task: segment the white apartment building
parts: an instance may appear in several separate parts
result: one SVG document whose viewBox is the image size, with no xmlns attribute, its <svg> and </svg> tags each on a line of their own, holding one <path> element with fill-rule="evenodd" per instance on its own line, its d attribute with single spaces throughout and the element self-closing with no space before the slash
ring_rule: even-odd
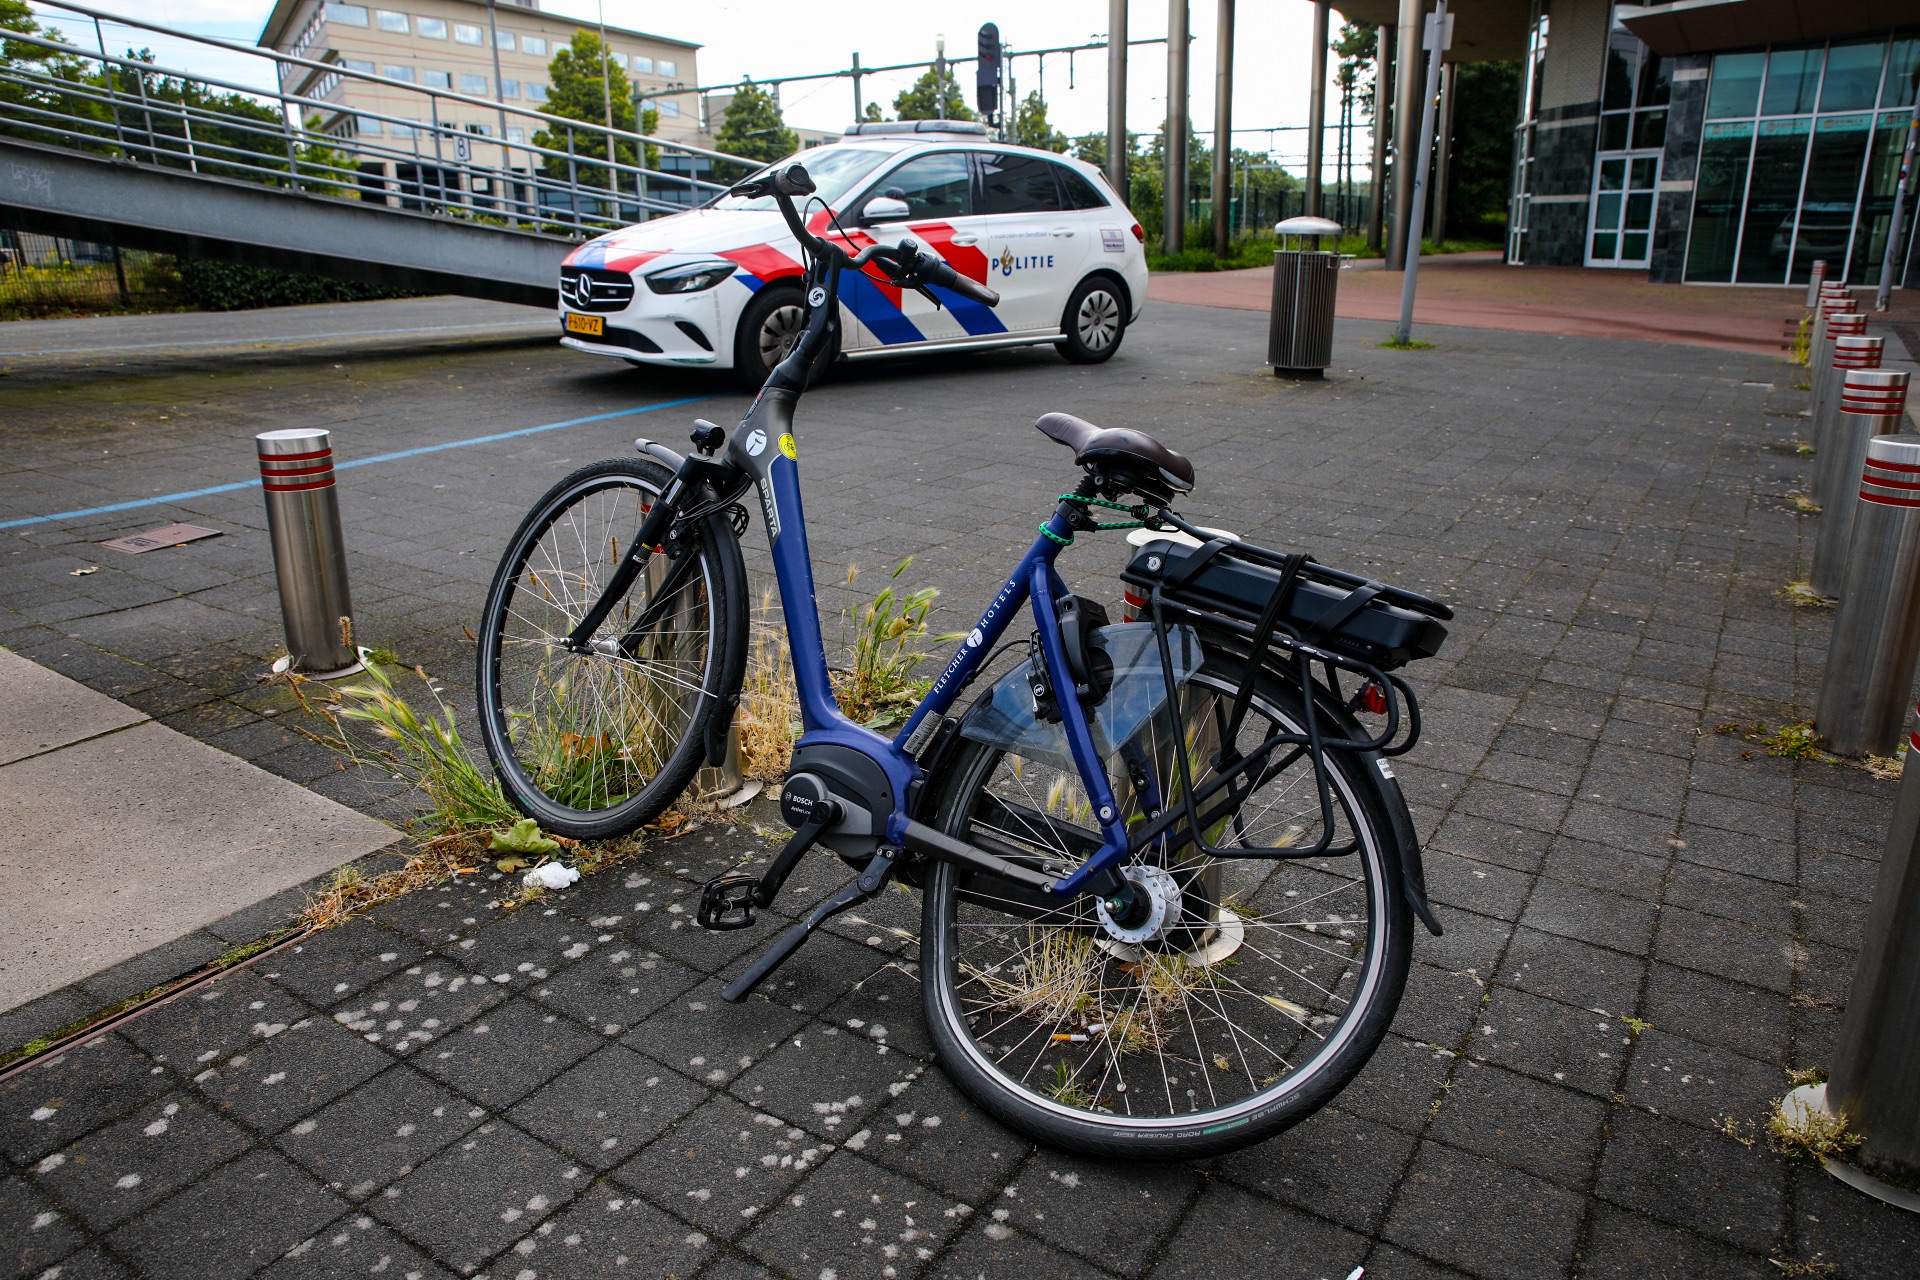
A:
<svg viewBox="0 0 1920 1280">
<path fill-rule="evenodd" d="M 284 87 L 339 105 L 339 113 L 321 122 L 326 132 L 397 139 L 401 151 L 413 134 L 409 119 L 424 124 L 428 98 L 420 89 L 438 89 L 528 110 L 544 110 L 551 58 L 580 30 L 600 31 L 598 24 L 540 12 L 537 0 L 375 0 L 371 3 L 341 3 L 334 0 L 277 0 L 257 43 L 264 48 L 380 77 L 394 88 L 359 78 L 297 69 Z M 653 94 L 678 85 L 695 86 L 697 44 L 611 26 L 604 28 L 612 59 L 625 71 L 636 92 Z M 504 139 L 499 111 L 440 99 L 439 123 L 476 136 L 474 161 L 510 167 L 482 138 L 524 145 L 535 126 L 524 117 L 506 116 Z M 660 113 L 658 137 L 697 144 L 702 141 L 697 94 L 649 98 Z M 523 154 L 511 158 L 514 166 L 527 163 Z"/>
</svg>

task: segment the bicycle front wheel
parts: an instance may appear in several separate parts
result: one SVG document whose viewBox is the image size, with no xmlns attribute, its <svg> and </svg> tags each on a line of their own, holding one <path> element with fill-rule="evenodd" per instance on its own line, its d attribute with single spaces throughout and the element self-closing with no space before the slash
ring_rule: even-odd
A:
<svg viewBox="0 0 1920 1280">
<path fill-rule="evenodd" d="M 719 514 L 696 526 L 679 561 L 658 554 L 597 631 L 588 654 L 570 652 L 562 642 L 600 596 L 673 473 L 646 459 L 615 459 L 584 467 L 559 482 L 533 508 L 509 543 L 488 594 L 479 644 L 477 696 L 483 741 L 510 800 L 548 831 L 582 840 L 626 834 L 660 814 L 681 794 L 705 758 L 708 741 L 729 715 L 741 685 L 748 626 L 745 572 L 735 535 Z"/>
<path fill-rule="evenodd" d="M 1208 857 L 1193 846 L 1142 852 L 1124 871 L 1139 889 L 1150 883 L 1166 910 L 1143 937 L 1122 937 L 1089 895 L 1065 904 L 944 862 L 930 872 L 923 905 L 922 984 L 929 1029 L 942 1065 L 960 1088 L 1001 1120 L 1051 1144 L 1099 1155 L 1150 1159 L 1201 1158 L 1261 1141 L 1316 1111 L 1353 1077 L 1378 1045 L 1397 1007 L 1410 962 L 1411 914 L 1403 895 L 1390 803 L 1371 757 L 1328 751 L 1335 831 L 1327 855 L 1301 860 Z M 1097 849 L 1102 840 L 1077 772 L 970 741 L 953 760 L 941 812 L 947 833 L 1012 860 L 1059 875 Z M 1116 751 L 1107 772 L 1129 826 L 1152 810 L 1154 796 L 1178 803 L 1177 738 L 1185 740 L 1196 789 L 1214 775 L 1243 659 L 1213 649 L 1177 701 Z M 1309 758 L 1301 751 L 1280 747 L 1226 814 L 1209 807 L 1208 844 L 1257 851 L 1313 847 L 1326 829 Z M 1260 679 L 1236 742 L 1246 754 L 1275 732 L 1302 732 L 1301 690 L 1269 672 Z M 1357 728 L 1338 708 L 1316 703 L 1323 734 Z"/>
</svg>

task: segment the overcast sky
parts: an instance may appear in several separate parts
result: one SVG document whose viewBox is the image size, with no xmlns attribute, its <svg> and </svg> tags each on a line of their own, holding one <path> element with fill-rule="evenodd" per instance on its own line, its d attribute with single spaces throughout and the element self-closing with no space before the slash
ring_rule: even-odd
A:
<svg viewBox="0 0 1920 1280">
<path fill-rule="evenodd" d="M 813 10 L 788 0 L 703 0 L 693 5 L 664 5 L 635 0 L 604 0 L 607 23 L 700 43 L 699 75 L 706 84 L 844 69 L 857 49 L 865 66 L 930 59 L 941 34 L 953 56 L 971 56 L 982 22 L 998 22 L 1003 41 L 1017 50 L 1083 44 L 1107 31 L 1108 5 L 1102 0 L 1055 0 L 1046 4 L 947 0 L 939 5 L 832 5 Z M 1236 146 L 1274 151 L 1297 166 L 1303 150 L 1309 85 L 1312 4 L 1304 0 L 1239 5 L 1234 112 Z M 1103 51 L 1066 56 L 1018 58 L 1013 67 L 1020 94 L 1043 86 L 1053 122 L 1070 135 L 1105 129 L 1106 63 Z M 257 38 L 272 0 L 91 0 L 94 7 L 249 44 Z M 129 45 L 152 46 L 162 63 L 261 86 L 269 82 L 256 60 L 218 54 L 110 25 L 106 38 L 114 53 Z M 781 95 L 789 124 L 836 131 L 852 116 L 852 85 L 845 79 L 788 86 Z M 1212 128 L 1217 41 L 1215 5 L 1192 4 L 1191 108 L 1197 129 Z M 1165 45 L 1132 49 L 1129 126 L 1146 134 L 1157 128 L 1165 113 Z M 1164 37 L 1168 6 L 1148 2 L 1131 6 L 1132 38 Z M 904 74 L 867 77 L 866 98 L 891 108 L 892 97 L 912 79 Z M 543 0 L 543 10 L 590 19 L 597 17 L 597 0 Z M 64 24 L 77 40 L 93 43 L 92 27 Z M 1250 130 L 1295 125 L 1293 131 L 1270 134 Z M 961 68 L 961 79 L 971 95 L 971 68 Z"/>
</svg>

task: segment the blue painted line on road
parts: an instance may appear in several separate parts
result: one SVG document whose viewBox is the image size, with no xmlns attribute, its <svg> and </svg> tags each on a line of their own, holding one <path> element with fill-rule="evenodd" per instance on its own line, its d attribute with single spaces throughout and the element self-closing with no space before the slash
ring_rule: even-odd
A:
<svg viewBox="0 0 1920 1280">
<path fill-rule="evenodd" d="M 386 453 L 337 463 L 335 471 L 371 465 L 459 448 L 498 442 L 566 428 L 694 404 L 714 397 L 696 396 L 624 410 L 588 416 L 455 441 Z M 83 518 L 156 505 L 160 505 L 260 487 L 261 480 L 255 479 L 119 503 L 0 522 L 0 530 L 66 520 Z"/>
</svg>

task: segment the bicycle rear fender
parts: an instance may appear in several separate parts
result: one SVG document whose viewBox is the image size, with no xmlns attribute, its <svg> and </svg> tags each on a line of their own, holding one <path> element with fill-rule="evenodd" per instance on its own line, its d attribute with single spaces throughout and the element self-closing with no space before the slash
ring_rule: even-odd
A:
<svg viewBox="0 0 1920 1280">
<path fill-rule="evenodd" d="M 1432 936 L 1443 936 L 1443 930 L 1427 897 L 1421 846 L 1402 792 L 1388 760 L 1375 753 L 1367 753 L 1361 757 L 1364 766 L 1373 769 L 1379 777 L 1382 793 L 1401 855 L 1401 888 L 1408 905 Z"/>
</svg>

